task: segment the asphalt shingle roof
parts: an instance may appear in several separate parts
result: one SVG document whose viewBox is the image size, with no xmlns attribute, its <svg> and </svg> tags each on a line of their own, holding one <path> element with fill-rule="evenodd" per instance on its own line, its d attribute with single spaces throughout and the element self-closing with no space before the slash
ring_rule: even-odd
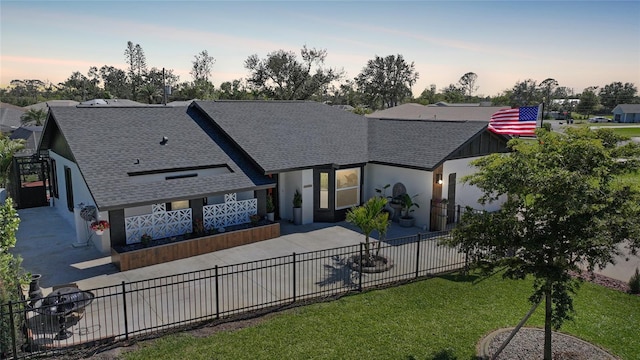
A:
<svg viewBox="0 0 640 360">
<path fill-rule="evenodd" d="M 620 104 L 616 106 L 624 113 L 640 113 L 640 104 Z"/>
<path fill-rule="evenodd" d="M 317 165 L 332 164 L 344 165 L 368 162 L 367 119 L 362 116 L 347 112 L 331 106 L 315 102 L 299 101 L 197 101 L 196 104 L 262 168 L 265 173 L 273 173 L 289 169 L 306 168 Z"/>
<path fill-rule="evenodd" d="M 262 182 L 257 183 L 217 145 L 192 109 L 185 107 L 141 107 L 129 108 L 107 107 L 52 107 L 50 121 L 55 120 L 62 134 L 66 139 L 99 210 L 106 210 L 157 202 L 191 198 L 224 192 L 245 190 L 269 183 L 264 176 Z M 226 165 L 231 169 L 231 173 L 165 180 L 161 175 L 160 180 L 141 181 L 128 173 L 214 165 Z M 164 136 L 168 138 L 166 145 L 159 144 Z"/>
<path fill-rule="evenodd" d="M 448 156 L 470 139 L 487 127 L 488 122 L 472 121 L 439 121 L 370 119 L 369 134 L 369 161 L 397 165 L 428 170 L 432 170 Z"/>
<path fill-rule="evenodd" d="M 508 106 L 464 106 L 426 106 L 414 103 L 406 103 L 398 106 L 383 110 L 377 111 L 366 116 L 369 118 L 390 119 L 421 120 L 454 121 L 483 121 L 488 122 L 493 114 L 502 109 L 508 109 Z"/>
</svg>

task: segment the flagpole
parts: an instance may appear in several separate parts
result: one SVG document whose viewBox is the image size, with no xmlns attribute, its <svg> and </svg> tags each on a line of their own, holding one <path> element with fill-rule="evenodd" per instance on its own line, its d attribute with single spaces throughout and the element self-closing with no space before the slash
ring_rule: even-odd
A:
<svg viewBox="0 0 640 360">
<path fill-rule="evenodd" d="M 542 110 L 541 111 L 541 119 L 540 126 L 541 128 L 544 120 L 544 100 L 541 106 Z"/>
</svg>

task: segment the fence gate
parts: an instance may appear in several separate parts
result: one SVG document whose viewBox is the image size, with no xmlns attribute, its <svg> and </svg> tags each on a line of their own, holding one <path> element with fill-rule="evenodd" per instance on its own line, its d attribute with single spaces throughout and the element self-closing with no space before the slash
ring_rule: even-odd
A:
<svg viewBox="0 0 640 360">
<path fill-rule="evenodd" d="M 12 188 L 15 190 L 17 205 L 18 209 L 44 206 L 48 206 L 48 196 L 47 192 L 48 182 L 47 158 L 36 155 L 25 157 L 14 157 L 14 164 L 12 180 L 13 184 Z"/>
</svg>

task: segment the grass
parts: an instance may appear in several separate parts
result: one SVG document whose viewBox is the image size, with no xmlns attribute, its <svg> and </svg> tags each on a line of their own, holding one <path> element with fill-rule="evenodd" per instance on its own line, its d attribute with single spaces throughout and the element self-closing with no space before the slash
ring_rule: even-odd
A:
<svg viewBox="0 0 640 360">
<path fill-rule="evenodd" d="M 406 359 L 474 359 L 476 344 L 482 336 L 498 328 L 515 326 L 529 309 L 528 297 L 531 291 L 532 280 L 515 281 L 503 280 L 499 274 L 485 277 L 448 275 L 392 288 L 368 292 L 333 301 L 293 309 L 253 326 L 234 331 L 223 331 L 203 338 L 185 334 L 170 335 L 156 340 L 141 343 L 141 349 L 122 355 L 127 359 Z M 625 359 L 637 359 L 640 349 L 637 325 L 640 321 L 640 298 L 585 282 L 574 299 L 576 314 L 574 321 L 565 323 L 561 330 L 598 345 Z M 527 325 L 542 327 L 544 322 L 543 306 L 539 306 Z"/>
</svg>

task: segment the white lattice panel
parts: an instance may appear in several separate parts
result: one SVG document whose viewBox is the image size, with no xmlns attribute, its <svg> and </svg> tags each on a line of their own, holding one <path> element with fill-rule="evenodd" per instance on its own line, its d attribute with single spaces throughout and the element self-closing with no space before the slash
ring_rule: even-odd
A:
<svg viewBox="0 0 640 360">
<path fill-rule="evenodd" d="M 236 193 L 232 194 L 225 194 L 225 203 L 204 206 L 203 211 L 204 220 L 203 218 L 204 227 L 208 230 L 228 226 L 246 223 L 250 222 L 249 216 L 257 213 L 257 199 L 253 199 L 238 201 L 236 199 Z"/>
<path fill-rule="evenodd" d="M 152 213 L 161 212 L 165 212 L 166 210 L 166 205 L 165 203 L 162 203 L 158 204 L 152 204 Z"/>
<path fill-rule="evenodd" d="M 164 206 L 155 207 L 154 205 L 152 214 L 148 214 L 139 216 L 134 216 L 125 218 L 126 239 L 126 244 L 140 243 L 140 239 L 143 234 L 147 234 L 151 235 L 153 239 L 157 239 L 180 235 L 192 231 L 192 209 L 183 209 L 172 211 L 163 211 Z"/>
</svg>

